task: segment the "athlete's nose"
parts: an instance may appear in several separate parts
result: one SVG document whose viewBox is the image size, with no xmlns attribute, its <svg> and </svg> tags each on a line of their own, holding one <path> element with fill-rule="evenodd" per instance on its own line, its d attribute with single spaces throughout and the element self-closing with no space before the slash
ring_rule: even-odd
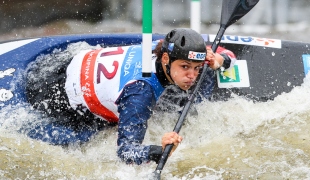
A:
<svg viewBox="0 0 310 180">
<path fill-rule="evenodd" d="M 195 73 L 196 74 L 195 70 L 192 68 L 191 67 L 188 71 L 187 77 L 190 79 L 194 79 L 196 77 Z"/>
</svg>

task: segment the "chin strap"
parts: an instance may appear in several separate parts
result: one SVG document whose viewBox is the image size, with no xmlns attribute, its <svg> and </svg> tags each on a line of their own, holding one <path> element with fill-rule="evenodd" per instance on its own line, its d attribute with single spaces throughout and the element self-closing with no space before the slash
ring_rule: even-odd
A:
<svg viewBox="0 0 310 180">
<path fill-rule="evenodd" d="M 173 80 L 170 73 L 170 66 L 171 68 L 170 64 L 169 62 L 169 64 L 165 64 L 166 69 L 166 73 L 170 78 L 172 81 L 174 81 Z M 173 83 L 173 84 L 174 84 L 175 83 Z"/>
</svg>

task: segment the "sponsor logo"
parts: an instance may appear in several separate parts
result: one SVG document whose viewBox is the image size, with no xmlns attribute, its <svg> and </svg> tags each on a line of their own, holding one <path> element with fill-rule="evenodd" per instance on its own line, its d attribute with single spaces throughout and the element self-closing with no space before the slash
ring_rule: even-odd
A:
<svg viewBox="0 0 310 180">
<path fill-rule="evenodd" d="M 223 72 L 222 74 L 221 72 L 220 78 L 220 82 L 223 83 L 236 82 L 240 82 L 240 77 L 239 70 L 237 65 L 234 66 L 234 67 L 228 70 Z"/>
<path fill-rule="evenodd" d="M 217 75 L 218 87 L 220 88 L 224 88 L 243 87 L 250 87 L 248 69 L 246 60 L 237 60 L 235 63 L 234 67 L 231 68 L 222 72 L 218 71 L 217 70 Z"/>
<path fill-rule="evenodd" d="M 203 60 L 201 61 L 205 60 L 206 54 L 206 53 L 195 52 L 193 51 L 189 51 L 188 58 L 188 59 L 199 60 Z"/>
<path fill-rule="evenodd" d="M 134 50 L 136 47 L 137 46 L 133 46 L 131 49 L 131 51 L 128 51 L 128 55 L 126 57 L 124 64 L 123 72 L 123 76 L 126 76 L 132 72 L 130 71 L 132 68 L 133 63 L 133 59 L 134 59 L 136 55 L 136 51 Z"/>
<path fill-rule="evenodd" d="M 265 38 L 251 37 L 242 36 L 238 36 L 224 35 L 221 40 L 222 44 L 223 43 L 240 44 L 256 46 L 261 46 L 273 48 L 280 48 L 282 47 L 282 43 L 281 40 Z M 209 39 L 211 43 L 212 42 L 213 42 L 215 38 L 215 35 L 210 35 Z"/>
<path fill-rule="evenodd" d="M 310 71 L 310 55 L 309 54 L 306 54 L 302 55 L 302 56 L 304 68 L 304 72 L 306 76 Z"/>
</svg>

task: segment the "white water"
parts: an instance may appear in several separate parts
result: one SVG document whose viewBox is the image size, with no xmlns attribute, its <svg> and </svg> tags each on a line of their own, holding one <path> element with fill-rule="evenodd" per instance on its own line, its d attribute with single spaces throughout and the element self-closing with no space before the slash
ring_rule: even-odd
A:
<svg viewBox="0 0 310 180">
<path fill-rule="evenodd" d="M 237 96 L 226 102 L 204 102 L 196 106 L 199 113 L 198 116 L 189 116 L 180 133 L 184 138 L 183 142 L 169 159 L 162 173 L 162 179 L 305 179 L 310 179 L 310 101 L 306 98 L 310 97 L 310 77 L 308 77 L 302 86 L 296 87 L 289 93 L 285 93 L 279 96 L 275 100 L 262 103 L 254 103 Z M 123 164 L 117 157 L 116 152 L 117 132 L 115 128 L 100 132 L 89 142 L 80 146 L 76 145 L 64 148 L 58 146 L 54 146 L 28 138 L 22 133 L 16 131 L 22 126 L 28 126 L 29 122 L 42 122 L 46 121 L 29 106 L 21 105 L 17 107 L 8 107 L 0 111 L 0 176 L 4 179 L 118 179 L 122 180 L 135 179 L 147 179 L 156 167 L 155 163 L 144 164 L 140 166 Z M 177 114 L 156 112 L 149 122 L 149 127 L 144 144 L 160 144 L 160 138 L 162 134 L 173 129 L 177 119 Z M 68 49 L 73 55 L 81 49 L 85 49 L 85 43 L 76 44 Z"/>
<path fill-rule="evenodd" d="M 296 87 L 292 92 L 278 96 L 275 100 L 263 103 L 256 103 L 250 102 L 240 97 L 236 97 L 226 102 L 204 102 L 196 107 L 199 113 L 196 117 L 188 117 L 186 122 L 181 131 L 184 140 L 175 153 L 169 158 L 162 174 L 162 179 L 310 179 L 310 131 L 310 101 L 306 99 L 310 94 L 310 81 L 308 77 L 302 87 Z M 122 179 L 147 179 L 156 167 L 155 162 L 139 166 L 133 165 L 126 165 L 118 160 L 116 154 L 116 128 L 101 132 L 85 145 L 65 148 L 50 145 L 30 139 L 16 131 L 22 122 L 33 121 L 41 121 L 38 115 L 32 112 L 30 107 L 21 107 L 17 108 L 11 108 L 1 111 L 0 144 L 0 175 L 5 179 Z M 144 144 L 160 143 L 160 136 L 165 132 L 173 129 L 177 116 L 175 115 L 158 113 L 150 120 L 148 132 Z"/>
</svg>

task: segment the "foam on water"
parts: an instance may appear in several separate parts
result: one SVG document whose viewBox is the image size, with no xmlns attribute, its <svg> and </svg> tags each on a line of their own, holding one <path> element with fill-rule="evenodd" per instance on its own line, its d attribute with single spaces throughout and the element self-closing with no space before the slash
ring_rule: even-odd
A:
<svg viewBox="0 0 310 180">
<path fill-rule="evenodd" d="M 310 178 L 310 102 L 308 98 L 310 94 L 310 77 L 306 77 L 302 86 L 296 87 L 289 93 L 284 93 L 272 101 L 255 103 L 238 96 L 233 96 L 230 100 L 223 102 L 204 102 L 195 106 L 199 115 L 188 115 L 180 133 L 185 138 L 176 151 L 168 160 L 162 173 L 162 179 L 293 179 L 305 179 Z M 119 179 L 147 179 L 156 167 L 155 163 L 144 164 L 140 166 L 134 165 L 127 165 L 120 161 L 116 154 L 117 129 L 113 128 L 98 133 L 90 142 L 80 145 L 71 145 L 67 147 L 54 146 L 28 138 L 18 130 L 22 127 L 30 128 L 37 123 L 44 123 L 49 121 L 29 106 L 22 104 L 14 107 L 3 108 L 0 112 L 0 176 L 6 179 Z M 150 121 L 144 144 L 160 144 L 161 137 L 164 133 L 172 130 L 178 118 L 178 113 L 169 113 L 155 112 Z M 82 43 L 71 45 L 66 53 L 70 52 L 70 56 L 75 54 L 82 49 L 90 47 Z M 56 51 L 57 56 L 65 55 Z M 49 55 L 41 58 L 49 58 Z"/>
</svg>

